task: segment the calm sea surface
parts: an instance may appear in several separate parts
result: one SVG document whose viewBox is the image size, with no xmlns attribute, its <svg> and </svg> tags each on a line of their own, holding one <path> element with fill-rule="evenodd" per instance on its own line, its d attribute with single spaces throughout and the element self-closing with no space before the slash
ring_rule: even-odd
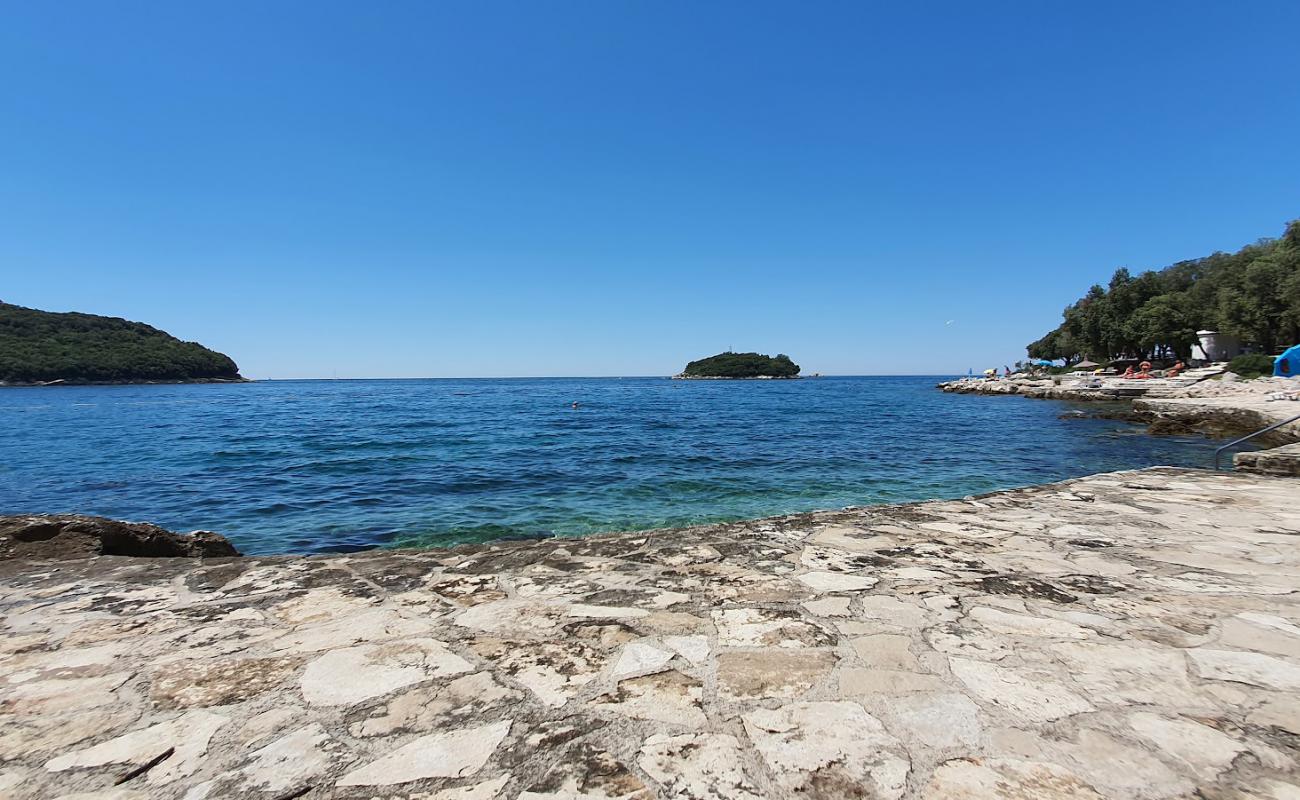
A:
<svg viewBox="0 0 1300 800">
<path fill-rule="evenodd" d="M 932 377 L 864 377 L 771 382 L 673 381 L 661 378 L 258 382 L 244 385 L 81 387 L 0 390 L 0 512 L 75 512 L 222 532 L 248 553 L 343 551 L 378 546 L 435 546 L 518 535 L 570 535 L 749 518 L 814 509 L 952 497 L 1111 470 L 1160 464 L 1207 466 L 1214 446 L 1209 439 L 1154 438 L 1121 421 L 1059 418 L 1077 406 L 1053 401 L 943 394 Z"/>
</svg>

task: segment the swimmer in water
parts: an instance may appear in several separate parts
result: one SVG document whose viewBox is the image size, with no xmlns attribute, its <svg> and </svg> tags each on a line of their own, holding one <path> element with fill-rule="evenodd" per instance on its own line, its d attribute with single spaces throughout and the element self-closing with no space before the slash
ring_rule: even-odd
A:
<svg viewBox="0 0 1300 800">
<path fill-rule="evenodd" d="M 574 409 L 578 409 L 580 405 L 578 401 L 573 401 L 570 406 Z"/>
</svg>

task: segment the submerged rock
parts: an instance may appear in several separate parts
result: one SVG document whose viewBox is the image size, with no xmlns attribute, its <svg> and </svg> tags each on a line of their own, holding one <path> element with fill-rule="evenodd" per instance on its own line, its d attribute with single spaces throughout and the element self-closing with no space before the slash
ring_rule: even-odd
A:
<svg viewBox="0 0 1300 800">
<path fill-rule="evenodd" d="M 190 534 L 179 534 L 153 524 L 116 521 L 100 517 L 77 515 L 17 515 L 0 517 L 0 560 L 27 558 L 60 560 L 105 555 L 145 557 L 233 557 L 242 555 L 224 536 L 210 531 L 196 531 Z"/>
</svg>

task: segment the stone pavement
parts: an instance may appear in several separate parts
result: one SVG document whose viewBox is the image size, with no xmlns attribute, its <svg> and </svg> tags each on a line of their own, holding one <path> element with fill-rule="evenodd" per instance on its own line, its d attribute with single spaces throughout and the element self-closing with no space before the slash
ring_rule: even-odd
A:
<svg viewBox="0 0 1300 800">
<path fill-rule="evenodd" d="M 1289 478 L 1158 469 L 1111 474 L 963 500 L 820 513 L 693 529 L 433 551 L 385 551 L 343 556 L 197 560 L 120 558 L 0 564 L 0 795 L 18 798 L 367 798 L 441 800 L 576 798 L 1200 798 L 1204 800 L 1300 798 L 1300 482 Z"/>
</svg>

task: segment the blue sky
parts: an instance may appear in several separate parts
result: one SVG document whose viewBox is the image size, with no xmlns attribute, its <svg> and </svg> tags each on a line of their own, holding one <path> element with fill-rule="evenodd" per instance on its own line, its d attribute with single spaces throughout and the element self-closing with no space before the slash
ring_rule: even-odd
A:
<svg viewBox="0 0 1300 800">
<path fill-rule="evenodd" d="M 1277 234 L 1300 213 L 1300 3 L 1178 3 L 332 2 L 126 2 L 0 3 L 0 300 L 52 310 L 81 310 L 138 319 L 229 353 L 250 377 L 314 377 L 670 374 L 691 359 L 727 348 L 788 353 L 808 371 L 849 374 L 962 372 L 1015 361 L 1025 344 L 1056 324 L 1062 307 L 1121 265 L 1148 269 Z"/>
</svg>

